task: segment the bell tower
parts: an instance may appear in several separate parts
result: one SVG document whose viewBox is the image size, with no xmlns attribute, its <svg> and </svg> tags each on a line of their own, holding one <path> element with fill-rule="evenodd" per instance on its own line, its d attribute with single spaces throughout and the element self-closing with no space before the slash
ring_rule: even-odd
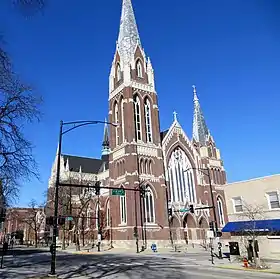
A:
<svg viewBox="0 0 280 279">
<path fill-rule="evenodd" d="M 142 46 L 132 5 L 131 0 L 123 0 L 119 33 L 109 79 L 109 122 L 119 123 L 118 127 L 110 127 L 110 163 L 109 167 L 110 185 L 116 187 L 122 187 L 126 189 L 139 189 L 139 185 L 144 185 L 147 189 L 145 198 L 140 198 L 140 193 L 129 190 L 125 191 L 125 197 L 110 196 L 110 202 L 111 212 L 114 212 L 113 223 L 115 239 L 121 240 L 135 244 L 132 228 L 137 227 L 140 241 L 144 237 L 143 228 L 145 226 L 147 241 L 168 239 L 168 230 L 166 200 L 166 188 L 164 175 L 163 156 L 161 147 L 158 102 L 154 79 L 154 72 L 151 61 L 146 55 Z"/>
</svg>

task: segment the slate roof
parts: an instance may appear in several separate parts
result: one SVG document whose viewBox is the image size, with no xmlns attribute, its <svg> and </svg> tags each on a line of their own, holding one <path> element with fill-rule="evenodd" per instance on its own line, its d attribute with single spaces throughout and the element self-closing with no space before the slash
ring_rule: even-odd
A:
<svg viewBox="0 0 280 279">
<path fill-rule="evenodd" d="M 168 132 L 169 130 L 169 129 L 166 130 L 161 132 L 160 131 L 160 135 L 161 143 Z"/>
<path fill-rule="evenodd" d="M 108 165 L 106 161 L 109 157 L 105 157 L 101 159 L 82 157 L 75 156 L 69 155 L 63 155 L 65 166 L 68 158 L 69 165 L 69 169 L 79 173 L 80 169 L 80 166 L 83 173 L 89 173 L 96 174 L 103 170 L 103 168 L 101 168 L 105 162 L 105 167 L 109 166 Z"/>
</svg>

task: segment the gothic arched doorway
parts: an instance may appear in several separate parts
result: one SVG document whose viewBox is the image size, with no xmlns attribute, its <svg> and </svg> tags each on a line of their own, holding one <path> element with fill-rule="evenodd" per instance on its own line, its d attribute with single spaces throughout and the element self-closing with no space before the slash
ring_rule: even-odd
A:
<svg viewBox="0 0 280 279">
<path fill-rule="evenodd" d="M 170 220 L 170 225 L 171 235 L 173 243 L 175 243 L 180 240 L 181 240 L 180 231 L 181 226 L 180 223 L 179 219 L 176 216 L 172 216 Z"/>
<path fill-rule="evenodd" d="M 183 222 L 184 234 L 184 238 L 187 245 L 189 241 L 190 240 L 194 240 L 195 238 L 195 236 L 193 234 L 194 230 L 192 230 L 196 228 L 196 223 L 192 215 L 188 214 L 187 213 L 184 217 Z"/>
</svg>

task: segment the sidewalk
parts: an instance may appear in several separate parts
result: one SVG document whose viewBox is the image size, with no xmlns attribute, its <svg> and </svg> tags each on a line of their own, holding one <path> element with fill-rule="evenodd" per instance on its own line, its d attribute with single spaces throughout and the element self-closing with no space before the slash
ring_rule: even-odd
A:
<svg viewBox="0 0 280 279">
<path fill-rule="evenodd" d="M 270 273 L 275 274 L 280 274 L 280 263 L 267 263 L 267 267 L 269 268 L 258 269 L 255 269 L 250 267 L 246 268 L 244 267 L 242 262 L 220 262 L 216 264 L 215 265 L 216 268 L 227 269 L 240 270 L 245 271 Z"/>
</svg>

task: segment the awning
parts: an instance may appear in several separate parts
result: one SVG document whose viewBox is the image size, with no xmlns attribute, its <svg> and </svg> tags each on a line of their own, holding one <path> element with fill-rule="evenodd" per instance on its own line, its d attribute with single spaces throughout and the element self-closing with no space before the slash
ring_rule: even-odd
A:
<svg viewBox="0 0 280 279">
<path fill-rule="evenodd" d="M 226 224 L 222 230 L 222 232 L 248 232 L 252 231 L 265 232 L 279 232 L 280 230 L 280 219 L 271 219 L 269 220 L 263 220 L 245 221 L 229 222 Z"/>
</svg>

